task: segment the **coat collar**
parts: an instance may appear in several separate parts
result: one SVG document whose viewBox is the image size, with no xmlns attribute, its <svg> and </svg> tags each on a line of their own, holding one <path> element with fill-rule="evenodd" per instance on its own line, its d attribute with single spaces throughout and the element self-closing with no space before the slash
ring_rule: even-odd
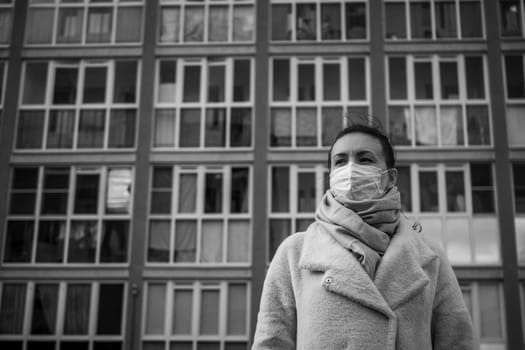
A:
<svg viewBox="0 0 525 350">
<path fill-rule="evenodd" d="M 317 223 L 312 224 L 306 232 L 304 244 L 299 263 L 300 267 L 308 270 L 324 272 L 323 284 L 328 290 L 342 295 L 362 305 L 376 310 L 391 318 L 393 310 L 410 299 L 418 293 L 431 281 L 423 268 L 437 259 L 437 255 L 423 242 L 422 236 L 412 230 L 409 223 L 402 217 L 398 229 L 380 263 L 373 282 L 353 255 L 334 240 L 329 234 L 318 227 Z"/>
</svg>

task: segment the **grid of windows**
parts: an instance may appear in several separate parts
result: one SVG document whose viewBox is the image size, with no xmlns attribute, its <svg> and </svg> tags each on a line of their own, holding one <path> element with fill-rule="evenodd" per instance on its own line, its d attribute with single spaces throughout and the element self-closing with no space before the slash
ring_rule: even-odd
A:
<svg viewBox="0 0 525 350">
<path fill-rule="evenodd" d="M 254 40 L 255 18 L 255 0 L 160 0 L 159 43 L 204 43 L 227 42 L 250 42 Z"/>
<path fill-rule="evenodd" d="M 368 10 L 366 1 L 346 0 L 339 0 L 326 2 L 321 0 L 271 0 L 271 40 L 276 41 L 331 41 L 362 40 L 368 38 Z"/>
<path fill-rule="evenodd" d="M 201 59 L 162 59 L 157 63 L 156 107 L 154 141 L 154 148 L 236 148 L 252 146 L 252 119 L 254 74 L 251 59 L 247 58 L 203 58 Z"/>
<path fill-rule="evenodd" d="M 525 135 L 522 130 L 525 130 L 525 80 L 524 55 L 520 54 L 508 54 L 503 57 L 504 62 L 506 89 L 506 98 L 507 100 L 506 109 L 508 140 L 510 146 L 525 146 Z"/>
<path fill-rule="evenodd" d="M 138 63 L 134 60 L 100 61 L 86 61 L 27 61 L 24 66 L 24 74 L 19 113 L 16 144 L 17 149 L 47 150 L 56 149 L 106 149 L 131 148 L 135 146 L 135 141 L 138 98 Z"/>
<path fill-rule="evenodd" d="M 57 349 L 57 343 L 62 350 L 92 350 L 122 349 L 126 299 L 126 284 L 117 282 L 110 282 L 73 281 L 63 282 L 49 281 L 25 282 L 5 282 L 0 285 L 0 348 L 8 350 L 52 350 Z"/>
<path fill-rule="evenodd" d="M 501 35 L 504 37 L 523 37 L 524 19 L 524 0 L 500 0 L 499 2 L 501 30 Z"/>
<path fill-rule="evenodd" d="M 184 350 L 198 349 L 215 350 L 248 350 L 250 297 L 249 284 L 242 281 L 198 281 L 196 282 L 149 282 L 146 286 L 147 295 L 144 299 L 145 307 L 143 329 L 143 350 L 179 349 Z"/>
<path fill-rule="evenodd" d="M 128 248 L 131 206 L 132 169 L 129 167 L 61 166 L 32 167 L 14 167 L 12 171 L 8 216 L 3 259 L 4 263 L 69 264 L 89 264 L 98 263 L 105 264 L 124 263 L 128 261 Z"/>
<path fill-rule="evenodd" d="M 385 0 L 385 38 L 390 39 L 460 39 L 481 38 L 484 36 L 483 31 L 483 18 L 482 1 L 476 0 Z"/>
<path fill-rule="evenodd" d="M 271 110 L 270 147 L 302 148 L 323 147 L 329 146 L 335 136 L 346 124 L 347 116 L 368 114 L 369 98 L 369 66 L 367 57 L 329 57 L 305 57 L 275 58 L 271 59 L 270 90 L 270 106 Z"/>
<path fill-rule="evenodd" d="M 13 5 L 14 1 L 12 0 L 0 0 L 0 45 L 6 45 L 10 43 L 10 40 L 12 28 Z"/>
<path fill-rule="evenodd" d="M 491 123 L 489 115 L 485 57 L 476 55 L 467 55 L 439 56 L 435 55 L 419 57 L 410 55 L 405 57 L 392 56 L 388 57 L 388 122 L 390 138 L 393 144 L 397 146 L 425 147 L 458 147 L 491 145 Z"/>
<path fill-rule="evenodd" d="M 30 0 L 28 16 L 26 23 L 26 44 L 46 45 L 111 44 L 137 43 L 141 41 L 142 31 L 142 24 L 143 0 L 71 0 L 67 1 L 61 0 Z"/>
<path fill-rule="evenodd" d="M 249 166 L 167 166 L 159 165 L 153 167 L 152 174 L 149 229 L 147 259 L 148 263 L 225 264 L 245 264 L 250 262 L 251 240 L 251 171 Z"/>
</svg>

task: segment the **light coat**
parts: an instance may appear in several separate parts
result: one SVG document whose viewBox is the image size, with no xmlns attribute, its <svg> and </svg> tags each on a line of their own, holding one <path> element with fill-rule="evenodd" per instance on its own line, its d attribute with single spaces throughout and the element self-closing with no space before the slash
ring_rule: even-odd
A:
<svg viewBox="0 0 525 350">
<path fill-rule="evenodd" d="M 397 231 L 379 265 L 373 282 L 354 256 L 335 241 L 329 234 L 318 231 L 314 222 L 306 232 L 291 235 L 279 247 L 270 265 L 264 285 L 255 337 L 252 350 L 267 349 L 337 349 L 382 350 L 473 349 L 475 344 L 471 320 L 465 305 L 457 280 L 449 263 L 440 248 L 423 239 L 423 235 L 412 230 L 407 221 L 402 219 Z"/>
</svg>

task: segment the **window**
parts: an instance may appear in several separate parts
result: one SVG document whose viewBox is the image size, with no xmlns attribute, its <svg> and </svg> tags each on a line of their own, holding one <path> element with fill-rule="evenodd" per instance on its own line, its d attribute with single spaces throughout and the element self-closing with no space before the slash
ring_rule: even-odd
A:
<svg viewBox="0 0 525 350">
<path fill-rule="evenodd" d="M 158 165 L 152 168 L 152 177 L 147 261 L 151 263 L 200 264 L 244 264 L 250 262 L 251 233 L 251 211 L 250 207 L 251 185 L 250 168 L 245 166 L 202 166 L 194 167 L 178 166 L 174 167 Z"/>
<path fill-rule="evenodd" d="M 253 83 L 252 61 L 247 58 L 223 59 L 213 59 L 168 59 L 158 61 L 156 92 L 157 99 L 155 117 L 154 148 L 229 148 L 252 147 Z"/>
<path fill-rule="evenodd" d="M 4 0 L 0 2 L 0 45 L 7 45 L 10 43 L 12 27 L 12 21 L 14 0 Z"/>
<path fill-rule="evenodd" d="M 203 43 L 226 42 L 250 42 L 254 40 L 255 26 L 255 0 L 161 0 L 159 35 L 159 42 L 168 44 L 179 43 Z"/>
<path fill-rule="evenodd" d="M 363 1 L 347 0 L 330 1 L 329 3 L 319 0 L 314 0 L 306 2 L 298 1 L 291 1 L 273 0 L 271 8 L 271 41 L 333 41 L 362 40 L 368 38 L 368 27 L 367 2 Z"/>
<path fill-rule="evenodd" d="M 194 348 L 205 349 L 247 350 L 249 339 L 249 317 L 250 303 L 249 284 L 243 281 L 202 282 L 198 281 L 193 283 L 179 282 L 149 282 L 145 288 L 145 314 L 143 326 L 143 341 L 142 348 L 146 350 L 164 349 L 167 341 L 170 349 L 190 349 Z M 165 307 L 172 304 L 171 308 Z"/>
<path fill-rule="evenodd" d="M 16 148 L 20 150 L 24 149 L 41 150 L 71 149 L 75 150 L 92 149 L 118 149 L 133 148 L 135 144 L 138 102 L 137 90 L 138 66 L 137 61 L 125 60 L 95 62 L 88 61 L 72 62 L 67 61 L 39 62 L 26 62 L 24 73 L 21 102 L 18 121 Z"/>
<path fill-rule="evenodd" d="M 525 110 L 525 81 L 524 56 L 520 54 L 504 55 L 504 62 L 506 86 L 506 92 L 507 102 L 506 106 L 507 128 L 509 143 L 510 146 L 525 146 L 525 136 L 521 131 L 525 126 L 525 120 L 524 116 Z"/>
<path fill-rule="evenodd" d="M 433 56 L 424 57 L 414 56 L 401 57 L 391 56 L 388 60 L 388 123 L 390 139 L 395 146 L 428 147 L 449 147 L 480 146 L 491 145 L 491 127 L 489 115 L 485 60 L 483 56 L 450 56 L 445 57 Z"/>
<path fill-rule="evenodd" d="M 516 244 L 518 252 L 518 261 L 521 266 L 525 265 L 525 194 L 525 164 L 521 163 L 515 163 L 512 168 L 513 172 L 514 198 L 514 205 L 516 214 L 515 219 L 516 233 L 517 235 L 516 240 Z"/>
<path fill-rule="evenodd" d="M 292 57 L 290 58 L 275 58 L 271 59 L 270 88 L 271 103 L 270 114 L 270 147 L 300 148 L 317 148 L 329 146 L 335 136 L 346 124 L 350 118 L 368 115 L 369 97 L 368 89 L 369 75 L 368 60 L 363 57 L 351 57 L 327 58 L 320 57 L 302 58 Z"/>
<path fill-rule="evenodd" d="M 481 38 L 484 36 L 483 31 L 483 20 L 482 1 L 478 0 L 385 0 L 385 37 L 392 40 L 417 39 L 435 40 L 446 39 L 462 39 Z"/>
<path fill-rule="evenodd" d="M 522 0 L 500 0 L 499 3 L 500 11 L 501 35 L 504 37 L 510 37 L 523 36 L 523 18 L 524 4 Z"/>
<path fill-rule="evenodd" d="M 305 231 L 310 224 L 314 221 L 314 217 L 317 206 L 325 192 L 329 189 L 329 183 L 328 172 L 324 166 L 320 165 L 302 165 L 280 166 L 274 165 L 269 168 L 270 187 L 269 214 L 269 225 L 268 260 L 271 260 L 280 243 L 288 236 L 294 232 Z"/>
<path fill-rule="evenodd" d="M 3 261 L 9 263 L 64 264 L 103 264 L 126 263 L 128 259 L 128 252 L 131 209 L 132 170 L 128 167 L 71 167 L 47 166 L 45 167 L 16 167 L 12 170 L 8 220 L 5 235 L 6 239 Z"/>
<path fill-rule="evenodd" d="M 5 349 L 22 349 L 25 343 L 28 349 L 55 349 L 58 343 L 61 349 L 86 349 L 90 348 L 98 350 L 107 349 L 122 349 L 126 299 L 126 287 L 123 283 L 115 282 L 96 282 L 86 281 L 72 282 L 39 281 L 37 282 L 5 282 L 0 285 L 0 346 Z"/>
<path fill-rule="evenodd" d="M 133 0 L 121 1 L 117 0 L 97 1 L 80 0 L 72 1 L 51 0 L 47 1 L 35 0 L 30 0 L 28 16 L 26 23 L 26 43 L 30 45 L 34 44 L 43 45 L 99 44 L 116 44 L 137 43 L 141 41 L 142 25 L 143 0 Z"/>
</svg>

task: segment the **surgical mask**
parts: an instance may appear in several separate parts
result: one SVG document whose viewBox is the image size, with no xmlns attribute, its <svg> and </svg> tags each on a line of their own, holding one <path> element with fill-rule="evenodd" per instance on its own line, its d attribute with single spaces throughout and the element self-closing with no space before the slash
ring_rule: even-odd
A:
<svg viewBox="0 0 525 350">
<path fill-rule="evenodd" d="M 362 165 L 351 162 L 345 165 L 332 170 L 330 174 L 330 189 L 335 198 L 340 202 L 344 204 L 350 201 L 364 201 L 379 198 L 386 192 L 382 185 L 382 178 L 383 174 L 389 172 L 378 167 L 367 165 Z"/>
</svg>

